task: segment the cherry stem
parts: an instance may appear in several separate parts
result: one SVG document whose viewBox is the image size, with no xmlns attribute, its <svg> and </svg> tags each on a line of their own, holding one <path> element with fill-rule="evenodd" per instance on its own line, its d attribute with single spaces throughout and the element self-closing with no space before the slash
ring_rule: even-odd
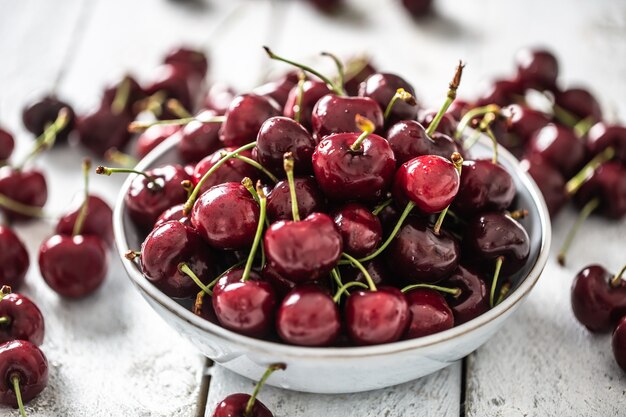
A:
<svg viewBox="0 0 626 417">
<path fill-rule="evenodd" d="M 372 213 L 374 216 L 378 216 L 383 210 L 393 202 L 393 199 L 389 198 L 391 199 L 388 199 L 376 206 L 372 212 Z"/>
<path fill-rule="evenodd" d="M 578 138 L 581 138 L 585 136 L 589 131 L 596 121 L 594 120 L 596 119 L 591 116 L 588 117 L 584 119 L 582 119 L 576 123 L 573 127 L 573 130 L 575 134 Z"/>
<path fill-rule="evenodd" d="M 575 194 L 599 166 L 612 159 L 615 155 L 615 149 L 612 147 L 608 147 L 599 153 L 590 161 L 575 175 L 566 183 L 565 188 L 568 195 L 571 196 Z"/>
<path fill-rule="evenodd" d="M 450 83 L 446 99 L 436 115 L 432 121 L 427 128 L 426 133 L 429 137 L 435 132 L 441 121 L 446 112 L 456 98 L 457 89 L 459 87 L 464 67 L 463 61 L 459 61 L 459 63 L 456 68 L 454 76 Z"/>
<path fill-rule="evenodd" d="M 291 200 L 292 216 L 294 221 L 300 221 L 299 209 L 298 208 L 297 195 L 295 187 L 294 174 L 294 160 L 293 156 L 291 152 L 284 153 L 284 169 L 287 177 L 290 195 Z"/>
<path fill-rule="evenodd" d="M 135 158 L 127 154 L 122 152 L 115 148 L 111 148 L 106 151 L 104 157 L 106 161 L 119 165 L 123 167 L 131 168 L 137 165 L 139 161 Z"/>
<path fill-rule="evenodd" d="M 340 300 L 343 293 L 348 293 L 346 294 L 350 295 L 347 291 L 347 289 L 353 287 L 358 286 L 362 288 L 369 289 L 369 287 L 365 284 L 360 282 L 354 281 L 356 282 L 350 282 L 340 286 L 333 298 L 334 303 L 339 303 Z"/>
<path fill-rule="evenodd" d="M 490 113 L 500 114 L 501 108 L 494 104 L 484 106 L 475 108 L 468 111 L 461 119 L 457 127 L 455 134 L 455 139 L 460 139 L 465 129 L 474 118 Z"/>
<path fill-rule="evenodd" d="M 518 209 L 520 210 L 516 210 L 507 213 L 509 217 L 510 217 L 516 220 L 522 219 L 528 216 L 529 214 L 528 210 L 524 209 Z"/>
<path fill-rule="evenodd" d="M 156 178 L 150 175 L 145 172 L 136 170 L 131 168 L 115 168 L 100 166 L 98 166 L 95 171 L 97 175 L 103 175 L 110 176 L 115 173 L 122 173 L 135 174 L 143 176 L 155 187 L 159 186 L 156 181 Z"/>
<path fill-rule="evenodd" d="M 344 87 L 344 81 L 345 77 L 344 66 L 340 59 L 335 55 L 331 53 L 327 52 L 322 52 L 321 55 L 324 56 L 331 58 L 334 62 L 336 66 L 338 74 L 338 79 L 337 83 L 340 87 L 344 96 L 346 93 Z"/>
<path fill-rule="evenodd" d="M 440 214 L 434 226 L 433 231 L 437 237 L 440 233 L 440 230 L 447 213 L 451 205 L 448 205 Z M 458 152 L 454 152 L 451 156 L 451 160 L 454 166 L 458 173 L 459 177 L 461 176 L 463 160 L 462 156 Z"/>
<path fill-rule="evenodd" d="M 159 90 L 148 97 L 142 100 L 136 104 L 140 111 L 146 110 L 150 112 L 155 116 L 160 116 L 162 112 L 162 105 L 167 96 L 164 90 Z"/>
<path fill-rule="evenodd" d="M 17 373 L 13 373 L 10 377 L 13 386 L 13 390 L 15 394 L 20 412 L 20 413 L 22 417 L 26 417 L 26 413 L 24 407 L 24 405 L 22 399 L 20 387 L 19 382 L 20 384 L 20 378 L 18 374 Z"/>
<path fill-rule="evenodd" d="M 361 271 L 365 278 L 371 291 L 377 291 L 377 288 L 371 276 L 367 270 L 360 261 L 355 258 L 344 252 L 342 256 L 348 260 L 351 265 L 357 268 Z"/>
<path fill-rule="evenodd" d="M 259 219 L 256 232 L 250 252 L 247 259 L 243 274 L 241 280 L 242 282 L 246 282 L 249 278 L 257 249 L 258 249 L 262 236 L 265 223 L 266 213 L 266 197 L 260 185 L 261 184 L 257 184 L 257 193 L 259 196 L 259 204 L 260 210 Z"/>
<path fill-rule="evenodd" d="M 495 292 L 502 265 L 504 260 L 504 256 L 499 256 L 496 260 L 495 270 L 493 275 L 491 287 L 490 292 L 490 305 L 492 308 L 496 305 L 494 304 L 495 300 Z"/>
<path fill-rule="evenodd" d="M 84 199 L 77 217 L 73 227 L 72 236 L 77 236 L 81 233 L 88 213 L 89 199 L 89 174 L 91 167 L 91 159 L 85 158 L 82 165 L 84 182 Z"/>
<path fill-rule="evenodd" d="M 356 140 L 350 147 L 351 151 L 356 152 L 360 151 L 362 143 L 367 137 L 375 131 L 375 126 L 373 122 L 357 113 L 355 117 L 355 123 L 357 128 L 362 132 Z"/>
<path fill-rule="evenodd" d="M 206 124 L 211 123 L 221 123 L 225 121 L 225 116 L 221 115 L 219 116 L 214 116 L 207 118 L 200 118 L 196 116 L 181 118 L 177 119 L 161 120 L 154 121 L 148 122 L 134 121 L 128 125 L 128 131 L 132 133 L 142 132 L 149 128 L 153 126 L 160 125 L 176 125 L 180 126 L 188 124 L 195 121 Z"/>
<path fill-rule="evenodd" d="M 302 104 L 303 98 L 304 84 L 306 80 L 306 75 L 302 70 L 298 75 L 297 93 L 296 102 L 296 111 L 294 116 L 294 120 L 299 123 L 301 119 L 302 113 Z"/>
<path fill-rule="evenodd" d="M 30 160 L 42 152 L 54 146 L 58 132 L 65 128 L 69 121 L 69 110 L 64 107 L 59 112 L 55 121 L 45 128 L 44 132 L 36 139 L 34 147 L 21 163 L 16 166 L 16 169 L 20 169 Z"/>
<path fill-rule="evenodd" d="M 244 177 L 241 182 L 242 185 L 248 190 L 258 204 L 260 201 L 259 196 L 256 190 L 252 181 L 249 177 Z"/>
<path fill-rule="evenodd" d="M 577 219 L 574 225 L 569 231 L 557 256 L 557 260 L 560 265 L 563 266 L 565 265 L 566 257 L 568 251 L 580 227 L 589 216 L 597 209 L 600 204 L 600 198 L 595 198 L 586 203 L 585 205 L 581 210 Z"/>
<path fill-rule="evenodd" d="M 12 293 L 12 289 L 11 287 L 7 285 L 3 285 L 0 289 L 0 300 L 2 300 L 5 296 L 10 294 Z"/>
<path fill-rule="evenodd" d="M 7 325 L 7 326 L 11 324 L 11 318 L 8 316 L 0 316 L 0 327 Z"/>
<path fill-rule="evenodd" d="M 128 76 L 124 78 L 117 88 L 115 94 L 114 99 L 111 104 L 111 111 L 114 115 L 118 115 L 122 113 L 125 109 L 127 105 L 130 94 L 131 82 Z"/>
<path fill-rule="evenodd" d="M 343 86 L 339 86 L 332 82 L 331 80 L 312 68 L 308 66 L 295 62 L 277 55 L 272 52 L 269 47 L 263 45 L 263 48 L 271 59 L 277 60 L 291 65 L 296 67 L 317 77 L 321 80 L 336 94 L 340 96 L 345 96 L 346 94 L 343 88 Z"/>
<path fill-rule="evenodd" d="M 274 371 L 278 370 L 282 370 L 286 369 L 286 364 L 282 363 L 277 363 L 270 365 L 254 388 L 254 390 L 247 403 L 245 409 L 243 413 L 243 417 L 254 417 L 253 411 L 256 399 L 257 396 L 264 384 Z"/>
<path fill-rule="evenodd" d="M 208 178 L 228 160 L 234 156 L 246 150 L 254 148 L 256 146 L 256 142 L 252 142 L 226 154 L 214 165 L 207 171 L 196 185 L 196 186 L 191 194 L 188 198 L 183 208 L 183 215 L 189 215 L 197 198 L 200 193 L 201 189 Z"/>
<path fill-rule="evenodd" d="M 137 251 L 129 250 L 125 252 L 124 257 L 127 259 L 131 261 L 133 261 L 137 258 L 140 258 L 141 256 L 141 252 Z"/>
<path fill-rule="evenodd" d="M 358 57 L 348 60 L 346 65 L 345 76 L 344 78 L 349 81 L 357 75 L 364 69 L 366 68 L 369 62 L 368 58 L 364 56 L 360 56 L 362 57 Z"/>
<path fill-rule="evenodd" d="M 498 160 L 498 143 L 496 138 L 491 129 L 490 130 L 490 125 L 495 121 L 496 117 L 495 113 L 492 112 L 485 114 L 480 123 L 478 127 L 479 132 L 487 134 L 491 141 L 492 141 L 493 149 L 492 163 L 496 164 Z"/>
<path fill-rule="evenodd" d="M 3 194 L 0 194 L 0 207 L 2 207 L 21 214 L 31 217 L 40 218 L 44 218 L 48 217 L 45 213 L 42 208 L 34 206 L 27 205 L 20 202 L 12 199 Z"/>
<path fill-rule="evenodd" d="M 556 119 L 561 123 L 573 129 L 580 121 L 577 116 L 560 106 L 556 104 L 553 104 L 553 113 Z"/>
<path fill-rule="evenodd" d="M 240 160 L 254 167 L 264 173 L 272 182 L 276 183 L 279 181 L 277 177 L 267 170 L 266 168 L 256 161 L 248 157 L 241 155 L 236 154 L 238 155 L 233 155 L 233 158 L 236 159 Z"/>
<path fill-rule="evenodd" d="M 387 106 L 384 113 L 384 120 L 388 120 L 394 105 L 399 100 L 401 100 L 408 104 L 413 106 L 417 105 L 416 99 L 408 92 L 402 88 L 398 88 L 395 93 L 392 97 Z"/>
<path fill-rule="evenodd" d="M 205 292 L 205 293 L 212 294 L 211 290 L 207 287 L 191 269 L 187 263 L 183 262 L 178 265 L 178 270 L 186 275 L 194 281 L 201 289 L 201 290 Z"/>
<path fill-rule="evenodd" d="M 193 118 L 192 114 L 183 106 L 181 102 L 175 99 L 168 99 L 166 103 L 166 107 L 169 111 L 175 115 L 180 118 Z"/>
<path fill-rule="evenodd" d="M 205 294 L 207 294 L 202 290 L 197 293 L 192 310 L 193 314 L 198 315 L 196 316 L 201 316 L 202 312 L 202 308 Z"/>
<path fill-rule="evenodd" d="M 201 290 L 198 294 L 196 298 L 196 299 L 202 295 L 200 294 L 208 294 L 212 296 L 213 295 L 212 290 L 212 289 L 222 277 L 233 270 L 242 266 L 245 262 L 246 261 L 242 260 L 237 262 L 237 263 L 230 267 L 215 278 L 209 283 L 206 286 L 209 291 Z"/>
<path fill-rule="evenodd" d="M 412 284 L 401 289 L 401 292 L 405 293 L 414 289 L 421 288 L 431 289 L 453 295 L 454 297 L 458 297 L 461 293 L 461 289 L 457 288 L 444 287 L 436 285 L 428 284 Z"/>
<path fill-rule="evenodd" d="M 611 279 L 610 283 L 611 287 L 615 288 L 615 287 L 619 286 L 620 283 L 624 274 L 626 271 L 626 265 L 624 265 L 620 271 Z"/>
<path fill-rule="evenodd" d="M 192 181 L 188 180 L 184 180 L 180 182 L 181 186 L 187 193 L 187 199 L 191 193 L 192 192 L 194 187 Z"/>
<path fill-rule="evenodd" d="M 506 297 L 510 291 L 511 287 L 511 286 L 510 282 L 505 282 L 502 286 L 497 300 L 496 305 L 500 304 Z"/>
<path fill-rule="evenodd" d="M 337 285 L 337 288 L 341 288 L 343 285 L 340 272 L 338 268 L 336 267 L 331 270 L 331 274 Z M 349 296 L 351 294 L 346 290 L 344 288 L 343 293 L 344 293 Z"/>
</svg>

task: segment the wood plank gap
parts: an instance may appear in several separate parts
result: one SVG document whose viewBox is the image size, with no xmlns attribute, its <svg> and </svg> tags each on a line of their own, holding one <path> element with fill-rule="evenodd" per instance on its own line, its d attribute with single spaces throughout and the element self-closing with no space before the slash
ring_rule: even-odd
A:
<svg viewBox="0 0 626 417">
<path fill-rule="evenodd" d="M 213 367 L 214 363 L 210 358 L 206 358 L 204 366 L 198 394 L 198 399 L 196 407 L 196 417 L 204 417 L 206 412 L 207 403 L 209 390 L 211 381 L 211 375 L 209 369 Z"/>
<path fill-rule="evenodd" d="M 469 355 L 462 359 L 461 372 L 461 376 L 460 387 L 461 385 L 460 402 L 459 413 L 460 417 L 466 417 L 466 401 L 467 379 L 468 361 Z"/>
</svg>

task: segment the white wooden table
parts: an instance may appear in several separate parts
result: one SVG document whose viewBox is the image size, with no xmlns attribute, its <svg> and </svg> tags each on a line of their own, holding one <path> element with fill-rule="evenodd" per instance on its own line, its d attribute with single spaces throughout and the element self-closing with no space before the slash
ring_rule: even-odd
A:
<svg viewBox="0 0 626 417">
<path fill-rule="evenodd" d="M 518 1 L 484 0 L 467 1 L 437 0 L 438 17 L 416 24 L 403 14 L 396 0 L 348 0 L 350 11 L 332 20 L 318 14 L 301 1 L 278 1 L 273 6 L 266 1 L 248 0 L 235 16 L 229 29 L 215 34 L 211 29 L 241 2 L 235 0 L 188 3 L 159 0 L 0 0 L 0 123 L 17 133 L 19 155 L 25 153 L 30 141 L 20 122 L 20 111 L 27 97 L 48 90 L 61 73 L 58 92 L 83 111 L 96 104 L 105 83 L 129 69 L 145 80 L 168 48 L 184 42 L 197 45 L 211 38 L 212 79 L 227 81 L 244 90 L 255 86 L 269 69 L 286 69 L 266 60 L 260 46 L 267 43 L 280 53 L 315 63 L 318 51 L 331 50 L 346 57 L 367 51 L 381 69 L 397 72 L 412 81 L 422 100 L 438 106 L 455 63 L 460 58 L 468 63 L 459 94 L 470 96 L 480 91 L 480 79 L 511 73 L 513 52 L 523 45 L 546 44 L 559 53 L 564 82 L 586 84 L 601 97 L 608 119 L 626 119 L 626 2 L 599 0 Z M 324 396 L 281 391 L 267 387 L 260 397 L 279 417 L 350 416 L 626 416 L 626 375 L 613 363 L 609 337 L 590 334 L 574 321 L 569 304 L 569 287 L 574 274 L 587 263 L 598 262 L 615 271 L 626 261 L 626 222 L 613 223 L 593 218 L 583 227 L 567 268 L 559 268 L 552 258 L 536 288 L 518 314 L 487 344 L 463 361 L 426 378 L 388 389 L 356 395 Z M 215 404 L 229 393 L 252 390 L 253 383 L 216 366 L 207 370 L 204 359 L 162 322 L 132 288 L 118 261 L 113 259 L 107 283 L 96 295 L 78 302 L 61 301 L 42 281 L 35 262 L 39 243 L 52 232 L 52 224 L 35 222 L 16 228 L 29 247 L 32 264 L 24 290 L 43 310 L 46 320 L 46 340 L 43 347 L 51 363 L 49 387 L 26 408 L 30 416 L 211 416 Z M 81 187 L 79 166 L 83 151 L 71 148 L 46 154 L 37 164 L 46 170 L 50 186 L 49 211 L 60 212 Z M 122 178 L 93 178 L 93 190 L 113 202 Z M 554 223 L 554 244 L 558 247 L 575 213 L 566 210 Z M 16 411 L 0 407 L 0 414 L 18 416 Z"/>
</svg>

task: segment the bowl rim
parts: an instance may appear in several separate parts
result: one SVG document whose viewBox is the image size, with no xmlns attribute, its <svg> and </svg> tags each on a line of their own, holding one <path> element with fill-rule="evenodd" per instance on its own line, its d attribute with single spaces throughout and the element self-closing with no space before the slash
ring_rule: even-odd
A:
<svg viewBox="0 0 626 417">
<path fill-rule="evenodd" d="M 209 333 L 213 336 L 255 352 L 287 358 L 328 359 L 344 359 L 358 357 L 388 355 L 406 351 L 429 347 L 454 339 L 483 327 L 518 305 L 529 293 L 537 282 L 547 262 L 551 240 L 551 224 L 546 204 L 536 184 L 528 174 L 522 170 L 517 159 L 506 149 L 498 145 L 499 158 L 507 161 L 528 191 L 539 215 L 541 235 L 541 243 L 536 261 L 519 286 L 502 302 L 485 313 L 463 324 L 441 332 L 418 338 L 371 346 L 343 347 L 304 347 L 257 339 L 233 332 L 194 314 L 160 291 L 145 278 L 134 262 L 127 259 L 124 255 L 129 249 L 124 224 L 125 196 L 130 184 L 137 174 L 130 174 L 121 187 L 114 209 L 113 222 L 115 241 L 118 254 L 127 273 L 132 282 L 154 301 L 173 314 L 201 331 Z M 140 171 L 145 170 L 165 154 L 175 148 L 178 138 L 173 136 L 160 144 L 137 164 L 135 168 Z M 491 146 L 491 141 L 483 136 L 478 140 L 485 145 Z"/>
</svg>

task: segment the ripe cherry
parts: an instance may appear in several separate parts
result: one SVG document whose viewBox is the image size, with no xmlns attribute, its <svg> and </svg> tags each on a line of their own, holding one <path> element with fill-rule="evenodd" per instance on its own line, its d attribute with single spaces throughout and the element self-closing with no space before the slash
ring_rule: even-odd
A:
<svg viewBox="0 0 626 417">
<path fill-rule="evenodd" d="M 190 225 L 190 221 L 189 217 L 185 215 L 183 211 L 184 207 L 184 204 L 177 204 L 164 211 L 159 217 L 155 223 L 154 228 L 156 228 L 166 222 L 174 220 L 175 221 L 179 221 L 184 224 Z"/>
<path fill-rule="evenodd" d="M 580 187 L 574 196 L 574 201 L 578 207 L 583 207 L 595 201 L 596 207 L 594 211 L 601 214 L 606 217 L 614 219 L 620 219 L 626 215 L 626 167 L 618 161 L 609 161 L 601 164 L 589 175 L 587 179 Z"/>
<path fill-rule="evenodd" d="M 18 170 L 8 166 L 0 167 L 0 195 L 2 195 L 2 203 L 8 198 L 11 202 L 8 204 L 0 204 L 5 215 L 11 220 L 27 220 L 41 215 L 41 209 L 45 204 L 47 200 L 47 183 L 43 174 L 37 170 Z M 25 210 L 23 206 L 32 208 L 35 210 Z M 16 201 L 17 205 L 10 203 Z"/>
<path fill-rule="evenodd" d="M 313 177 L 302 177 L 300 178 L 294 178 L 294 187 L 297 201 L 298 211 L 302 217 L 307 217 L 311 214 L 317 212 L 324 212 L 326 209 L 326 200 Z M 283 220 L 288 220 L 292 219 L 292 205 L 290 188 L 288 180 L 282 180 L 276 184 L 267 197 L 267 216 L 271 223 Z"/>
<path fill-rule="evenodd" d="M 587 149 L 591 155 L 596 155 L 607 148 L 612 146 L 615 150 L 616 156 L 623 164 L 626 164 L 626 127 L 618 125 L 613 125 L 602 122 L 599 122 L 590 129 L 587 136 Z"/>
<path fill-rule="evenodd" d="M 110 105 L 103 105 L 94 111 L 79 117 L 76 122 L 76 127 L 79 142 L 88 149 L 95 155 L 102 156 L 111 148 L 122 149 L 127 145 L 133 135 L 127 130 L 134 117 L 132 113 L 124 111 L 116 113 L 112 110 Z"/>
<path fill-rule="evenodd" d="M 196 116 L 199 120 L 194 120 L 173 134 L 175 136 L 179 138 L 177 149 L 179 154 L 183 161 L 190 163 L 197 162 L 221 148 L 222 145 L 219 139 L 220 122 L 204 122 L 200 120 L 205 119 L 209 119 L 217 116 L 217 112 L 205 110 Z"/>
<path fill-rule="evenodd" d="M 0 404 L 8 405 L 20 409 L 22 415 L 26 415 L 23 404 L 28 402 L 41 393 L 48 383 L 48 362 L 42 351 L 35 345 L 27 341 L 15 340 L 0 345 Z"/>
<path fill-rule="evenodd" d="M 527 157 L 539 156 L 549 163 L 556 167 L 564 176 L 569 177 L 578 171 L 584 162 L 586 152 L 584 142 L 574 135 L 573 131 L 566 127 L 554 124 L 548 124 L 533 134 L 527 146 Z"/>
<path fill-rule="evenodd" d="M 519 79 L 498 79 L 493 81 L 487 90 L 476 101 L 475 105 L 478 107 L 494 104 L 500 106 L 506 106 L 516 101 L 516 98 L 524 95 L 524 87 Z"/>
<path fill-rule="evenodd" d="M 553 89 L 556 87 L 556 83 L 559 71 L 559 66 L 556 57 L 549 51 L 542 49 L 525 48 L 518 51 L 515 57 L 517 68 L 517 77 L 524 83 L 525 87 Z"/>
<path fill-rule="evenodd" d="M 45 329 L 43 315 L 37 306 L 26 296 L 11 292 L 10 286 L 3 286 L 0 290 L 0 344 L 14 340 L 25 340 L 40 346 L 43 342 Z"/>
<path fill-rule="evenodd" d="M 436 155 L 447 158 L 453 153 L 459 151 L 459 147 L 454 140 L 447 135 L 439 132 L 435 132 L 430 135 L 426 135 L 426 130 L 419 122 L 412 120 L 404 120 L 392 125 L 387 134 L 387 139 L 393 151 L 398 166 L 418 156 L 427 155 Z"/>
<path fill-rule="evenodd" d="M 146 95 L 143 89 L 133 76 L 128 74 L 106 87 L 103 93 L 100 108 L 109 107 L 114 114 L 127 113 L 136 116 L 141 109 L 136 104 L 146 97 Z"/>
<path fill-rule="evenodd" d="M 454 327 L 454 316 L 444 297 L 438 292 L 432 289 L 424 288 L 417 288 L 406 292 L 405 295 L 410 313 L 410 320 L 404 338 L 409 339 L 421 337 L 440 332 Z"/>
<path fill-rule="evenodd" d="M 204 99 L 203 104 L 206 109 L 214 111 L 219 115 L 224 115 L 228 109 L 229 105 L 237 95 L 234 89 L 228 85 L 223 83 L 214 83 L 209 89 Z"/>
<path fill-rule="evenodd" d="M 164 64 L 157 68 L 152 82 L 145 86 L 145 90 L 148 95 L 148 103 L 152 102 L 158 106 L 152 105 L 154 115 L 162 119 L 171 119 L 176 116 L 164 106 L 163 106 L 168 99 L 174 99 L 181 103 L 182 107 L 188 112 L 193 112 L 196 106 L 196 101 L 198 101 L 197 93 L 201 90 L 201 78 L 195 73 L 189 71 L 188 67 L 180 65 Z"/>
<path fill-rule="evenodd" d="M 156 124 L 149 127 L 142 133 L 141 133 L 137 139 L 136 149 L 136 153 L 139 158 L 143 158 L 156 147 L 181 129 L 181 127 L 177 125 L 161 124 Z"/>
<path fill-rule="evenodd" d="M 14 149 L 15 143 L 14 139 L 11 133 L 4 129 L 0 128 L 0 165 L 6 161 L 10 158 L 12 154 Z"/>
<path fill-rule="evenodd" d="M 515 104 L 508 107 L 505 112 L 510 115 L 507 120 L 507 125 L 508 131 L 516 136 L 521 144 L 526 144 L 535 132 L 549 124 L 550 120 L 547 115 L 539 111 L 523 105 L 519 105 Z"/>
<path fill-rule="evenodd" d="M 456 118 L 450 112 L 452 103 L 447 112 L 443 114 L 436 129 L 436 131 L 451 138 L 455 135 L 458 123 Z M 438 110 L 427 110 L 420 114 L 419 121 L 422 126 L 427 129 L 430 125 L 435 119 L 438 113 Z M 447 153 L 451 155 L 451 152 Z M 453 104 L 457 102 L 455 101 Z"/>
<path fill-rule="evenodd" d="M 75 118 L 75 114 L 71 106 L 65 102 L 52 95 L 47 95 L 30 103 L 23 108 L 22 115 L 23 123 L 27 130 L 37 136 L 42 135 L 48 126 L 54 123 L 62 109 L 66 109 L 67 113 L 67 121 L 63 128 L 58 130 L 57 139 L 60 143 L 66 141 L 74 126 Z"/>
<path fill-rule="evenodd" d="M 225 146 L 231 146 L 236 147 L 245 145 L 255 140 L 261 127 L 265 121 L 271 117 L 278 116 L 281 114 L 279 107 L 272 99 L 254 94 L 244 94 L 233 99 L 226 113 L 226 119 L 221 128 L 220 137 Z"/>
<path fill-rule="evenodd" d="M 386 108 L 400 87 L 407 92 L 413 97 L 415 97 L 415 92 L 413 87 L 404 79 L 396 74 L 386 73 L 378 73 L 372 75 L 362 82 L 360 86 L 358 95 L 361 97 L 368 97 L 377 102 L 381 109 Z M 391 124 L 401 120 L 414 120 L 417 116 L 418 106 L 415 99 L 410 103 L 400 100 L 395 102 L 386 115 L 386 123 Z"/>
<path fill-rule="evenodd" d="M 342 237 L 345 252 L 357 258 L 365 257 L 375 251 L 379 246 L 382 240 L 382 227 L 378 218 L 366 207 L 360 204 L 354 203 L 349 203 L 333 211 L 334 221 Z"/>
<path fill-rule="evenodd" d="M 218 150 L 204 158 L 195 165 L 193 176 L 193 181 L 196 186 L 208 171 L 220 163 L 220 166 L 205 180 L 200 188 L 201 192 L 205 192 L 215 185 L 223 184 L 229 182 L 240 182 L 244 177 L 248 177 L 255 181 L 261 178 L 262 174 L 258 169 L 242 160 L 237 158 L 230 158 L 221 164 L 220 162 L 225 155 L 237 149 L 232 147 L 226 147 Z M 254 156 L 250 150 L 245 150 L 237 153 L 242 157 L 254 160 Z"/>
<path fill-rule="evenodd" d="M 613 333 L 612 338 L 612 348 L 614 355 L 616 361 L 621 368 L 626 372 L 626 315 L 620 321 L 616 327 Z"/>
<path fill-rule="evenodd" d="M 599 103 L 589 91 L 583 88 L 571 88 L 555 94 L 555 104 L 580 120 L 589 118 L 591 120 L 595 122 L 602 120 L 602 111 Z"/>
<path fill-rule="evenodd" d="M 163 58 L 163 63 L 180 67 L 195 74 L 203 80 L 205 78 L 208 68 L 208 60 L 206 54 L 200 50 L 193 49 L 185 46 L 181 46 L 169 51 L 167 55 Z"/>
<path fill-rule="evenodd" d="M 489 293 L 486 285 L 482 278 L 475 272 L 460 265 L 448 278 L 443 281 L 441 285 L 460 289 L 460 295 L 447 295 L 446 297 L 448 304 L 452 310 L 454 315 L 455 325 L 459 325 L 469 321 L 481 315 L 490 309 L 489 300 Z"/>
<path fill-rule="evenodd" d="M 402 0 L 402 4 L 407 12 L 414 18 L 421 18 L 431 13 L 433 0 Z"/>
<path fill-rule="evenodd" d="M 391 285 L 396 284 L 398 280 L 393 280 L 384 262 L 381 257 L 377 257 L 369 261 L 363 262 L 363 266 L 367 271 L 376 286 Z M 364 284 L 368 284 L 365 276 L 360 269 L 349 266 L 341 266 L 340 268 L 341 278 L 343 282 L 359 282 Z"/>
<path fill-rule="evenodd" d="M 297 71 L 291 71 L 277 79 L 266 83 L 255 88 L 252 92 L 260 96 L 265 96 L 270 98 L 276 102 L 280 108 L 284 107 L 288 99 L 290 92 L 297 83 L 299 79 Z"/>
<path fill-rule="evenodd" d="M 525 159 L 521 161 L 520 165 L 533 179 L 539 188 L 544 198 L 551 217 L 554 217 L 566 203 L 568 199 L 565 189 L 565 180 L 560 172 L 551 165 L 545 162 L 540 158 L 535 157 L 530 159 Z"/>
<path fill-rule="evenodd" d="M 372 64 L 369 58 L 361 56 L 352 59 L 347 62 L 344 80 L 344 88 L 348 95 L 353 96 L 357 95 L 361 83 L 369 77 L 377 72 L 376 68 Z"/>
<path fill-rule="evenodd" d="M 23 243 L 15 233 L 7 226 L 0 225 L 0 285 L 6 285 L 11 287 L 16 290 L 23 284 L 25 276 L 30 264 L 29 260 L 28 253 Z"/>
<path fill-rule="evenodd" d="M 291 89 L 283 110 L 283 115 L 287 117 L 296 120 L 299 116 L 299 122 L 309 131 L 312 127 L 312 114 L 315 104 L 323 97 L 331 93 L 325 82 L 314 80 L 307 80 L 303 82 L 302 86 L 296 85 Z"/>
</svg>

